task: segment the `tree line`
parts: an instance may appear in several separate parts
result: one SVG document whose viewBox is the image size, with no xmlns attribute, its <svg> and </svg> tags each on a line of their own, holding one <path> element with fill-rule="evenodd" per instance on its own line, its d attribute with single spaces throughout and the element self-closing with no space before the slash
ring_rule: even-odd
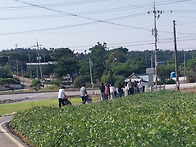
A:
<svg viewBox="0 0 196 147">
<path fill-rule="evenodd" d="M 32 66 L 31 68 L 25 63 L 37 63 L 39 58 L 41 63 L 45 63 L 51 61 L 55 61 L 57 64 L 49 64 L 41 66 L 42 70 L 42 75 L 45 77 L 50 77 L 52 76 L 56 78 L 55 82 L 59 84 L 69 84 L 65 79 L 68 74 L 75 87 L 80 87 L 84 83 L 91 83 L 89 68 L 90 69 L 89 61 L 92 61 L 92 69 L 93 83 L 101 84 L 99 82 L 108 83 L 112 83 L 116 85 L 120 82 L 122 83 L 124 80 L 126 78 L 133 73 L 138 74 L 145 74 L 147 68 L 154 67 L 154 50 L 135 51 L 131 51 L 127 48 L 121 47 L 112 49 L 108 49 L 106 43 L 98 43 L 94 46 L 82 53 L 75 52 L 68 48 L 48 48 L 50 49 L 42 48 L 38 49 L 23 48 L 19 48 L 7 50 L 2 50 L 0 53 L 0 80 L 4 78 L 13 78 L 13 74 L 27 77 L 28 78 L 40 78 L 40 71 L 38 66 Z M 190 50 L 188 51 L 178 51 L 178 58 L 179 72 L 180 76 L 188 76 L 191 82 L 195 82 L 196 62 L 196 57 L 195 59 L 196 51 L 194 50 Z M 160 80 L 160 83 L 166 83 L 170 77 L 170 73 L 175 70 L 174 57 L 174 51 L 166 50 L 167 51 L 159 50 L 157 51 L 158 65 L 158 76 Z M 40 56 L 38 59 L 38 51 Z"/>
</svg>

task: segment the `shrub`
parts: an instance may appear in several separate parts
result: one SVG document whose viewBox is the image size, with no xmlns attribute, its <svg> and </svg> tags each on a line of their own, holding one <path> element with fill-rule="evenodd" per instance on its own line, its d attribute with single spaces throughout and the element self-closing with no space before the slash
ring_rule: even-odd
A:
<svg viewBox="0 0 196 147">
<path fill-rule="evenodd" d="M 90 77 L 88 76 L 81 76 L 77 77 L 74 81 L 74 86 L 75 88 L 79 88 L 83 86 L 82 85 L 86 83 L 90 83 Z"/>
<path fill-rule="evenodd" d="M 40 87 L 44 87 L 41 82 L 40 80 L 36 79 L 34 79 L 31 84 L 30 87 L 36 90 L 37 91 L 38 91 L 42 88 Z"/>
</svg>

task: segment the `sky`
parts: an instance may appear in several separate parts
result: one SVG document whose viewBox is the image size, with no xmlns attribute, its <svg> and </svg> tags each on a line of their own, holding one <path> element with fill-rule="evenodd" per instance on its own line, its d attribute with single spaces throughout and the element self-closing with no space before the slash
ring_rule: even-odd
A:
<svg viewBox="0 0 196 147">
<path fill-rule="evenodd" d="M 146 0 L 137 0 L 133 1 L 129 0 L 52 0 L 1 0 L 0 11 L 0 51 L 3 50 L 18 48 L 33 48 L 36 44 L 36 39 L 43 48 L 68 48 L 76 52 L 88 52 L 89 48 L 95 46 L 98 42 L 107 44 L 108 49 L 112 49 L 120 47 L 124 47 L 129 49 L 129 51 L 133 51 L 154 50 L 154 37 L 152 30 L 154 27 L 154 15 L 153 11 L 155 6 L 157 19 L 156 22 L 158 33 L 158 49 L 165 50 L 174 50 L 173 20 L 176 20 L 177 50 L 189 50 L 196 49 L 196 0 L 160 0 L 156 1 Z"/>
</svg>

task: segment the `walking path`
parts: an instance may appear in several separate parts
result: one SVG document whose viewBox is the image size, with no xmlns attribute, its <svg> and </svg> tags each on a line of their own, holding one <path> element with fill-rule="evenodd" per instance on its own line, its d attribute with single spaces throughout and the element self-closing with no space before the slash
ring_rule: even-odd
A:
<svg viewBox="0 0 196 147">
<path fill-rule="evenodd" d="M 14 116 L 10 115 L 6 115 L 8 116 L 4 116 L 0 117 L 0 147 L 28 147 L 19 137 L 13 134 L 9 128 L 8 126 L 7 128 L 8 123 L 12 118 Z"/>
</svg>

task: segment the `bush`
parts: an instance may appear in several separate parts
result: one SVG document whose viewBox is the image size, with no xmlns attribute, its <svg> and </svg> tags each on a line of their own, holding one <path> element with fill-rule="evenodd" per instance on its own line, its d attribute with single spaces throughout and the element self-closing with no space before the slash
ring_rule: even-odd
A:
<svg viewBox="0 0 196 147">
<path fill-rule="evenodd" d="M 166 79 L 165 84 L 175 84 L 177 82 L 175 80 L 171 79 L 167 80 Z"/>
<path fill-rule="evenodd" d="M 116 87 L 120 82 L 121 84 L 124 83 L 124 79 L 126 79 L 122 76 L 114 76 L 110 77 L 110 75 L 108 75 L 104 74 L 101 78 L 101 82 L 104 83 L 114 84 Z"/>
<path fill-rule="evenodd" d="M 75 88 L 79 88 L 83 86 L 82 85 L 86 83 L 90 83 L 90 77 L 88 76 L 81 76 L 77 77 L 74 81 L 74 86 Z"/>
<path fill-rule="evenodd" d="M 40 80 L 36 79 L 34 79 L 31 84 L 30 87 L 36 90 L 37 91 L 38 91 L 42 88 L 40 87 L 44 87 L 41 82 Z"/>
<path fill-rule="evenodd" d="M 55 81 L 50 81 L 49 84 L 54 84 L 52 85 L 60 86 L 61 85 L 61 81 L 59 80 L 53 80 Z"/>
</svg>

